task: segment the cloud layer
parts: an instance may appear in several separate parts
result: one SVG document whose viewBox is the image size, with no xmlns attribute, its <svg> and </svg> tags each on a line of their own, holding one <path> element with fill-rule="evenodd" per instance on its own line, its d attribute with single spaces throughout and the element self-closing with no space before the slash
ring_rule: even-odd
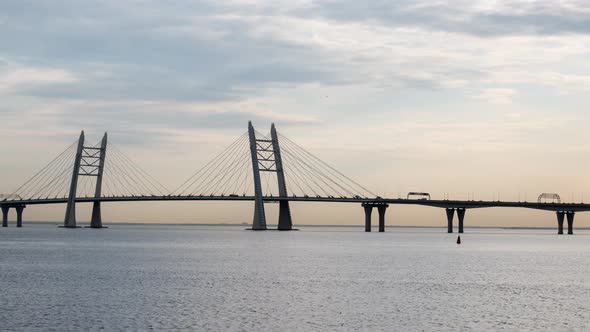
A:
<svg viewBox="0 0 590 332">
<path fill-rule="evenodd" d="M 590 6 L 587 1 L 462 1 L 245 1 L 176 1 L 170 4 L 154 1 L 40 1 L 7 0 L 0 3 L 0 124 L 0 149 L 13 152 L 12 142 L 19 140 L 24 149 L 38 149 L 40 139 L 49 156 L 82 129 L 98 136 L 103 131 L 142 157 L 149 150 L 161 159 L 179 164 L 188 158 L 196 164 L 205 161 L 186 152 L 200 150 L 203 159 L 243 132 L 248 119 L 265 128 L 273 121 L 288 134 L 371 184 L 389 183 L 390 188 L 420 182 L 420 175 L 412 172 L 411 162 L 425 160 L 449 166 L 450 174 L 465 174 L 464 167 L 450 164 L 452 153 L 481 151 L 491 158 L 510 158 L 527 155 L 535 162 L 522 161 L 527 168 L 541 160 L 540 173 L 556 170 L 558 162 L 542 159 L 545 149 L 569 151 L 577 158 L 580 147 L 576 142 L 587 140 L 581 123 L 589 118 L 586 109 L 590 87 Z M 409 179 L 387 178 L 387 170 L 392 160 Z M 346 152 L 352 149 L 381 167 L 362 163 L 360 157 L 350 161 Z M 14 161 L 28 165 L 22 173 L 35 169 L 34 158 L 22 157 Z M 190 174 L 189 166 L 177 173 Z"/>
</svg>

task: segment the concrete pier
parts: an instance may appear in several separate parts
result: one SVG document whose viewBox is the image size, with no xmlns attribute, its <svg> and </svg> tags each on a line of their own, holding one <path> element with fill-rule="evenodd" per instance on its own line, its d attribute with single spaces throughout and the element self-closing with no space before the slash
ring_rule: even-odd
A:
<svg viewBox="0 0 590 332">
<path fill-rule="evenodd" d="M 23 211 L 25 207 L 24 205 L 20 205 L 15 207 L 17 214 L 17 227 L 22 227 L 22 221 Z"/>
<path fill-rule="evenodd" d="M 446 208 L 446 213 L 448 221 L 448 233 L 453 233 L 453 220 L 455 209 L 451 208 Z"/>
<path fill-rule="evenodd" d="M 386 209 L 388 208 L 388 204 L 378 204 L 377 207 L 379 215 L 379 232 L 384 232 L 385 230 L 385 217 Z"/>
<path fill-rule="evenodd" d="M 94 204 L 93 205 L 91 217 L 91 221 L 90 228 L 102 228 L 101 206 L 101 202 L 100 201 L 96 201 L 92 203 Z"/>
<path fill-rule="evenodd" d="M 2 206 L 2 217 L 3 215 L 2 223 L 2 227 L 8 227 L 8 215 L 10 207 L 6 206 Z"/>
<path fill-rule="evenodd" d="M 561 211 L 557 211 L 556 213 L 557 217 L 558 227 L 558 233 L 559 235 L 563 234 L 563 226 L 565 217 L 565 213 Z"/>
<path fill-rule="evenodd" d="M 459 208 L 457 209 L 458 223 L 458 233 L 462 234 L 463 232 L 464 234 L 464 220 L 465 212 L 466 212 L 465 208 Z"/>
<path fill-rule="evenodd" d="M 371 232 L 371 218 L 373 206 L 373 204 L 369 203 L 363 203 L 362 205 L 364 209 L 365 213 L 365 232 Z"/>
<path fill-rule="evenodd" d="M 573 234 L 573 226 L 575 214 L 576 213 L 572 211 L 566 213 L 568 228 L 568 233 L 569 235 Z"/>
</svg>

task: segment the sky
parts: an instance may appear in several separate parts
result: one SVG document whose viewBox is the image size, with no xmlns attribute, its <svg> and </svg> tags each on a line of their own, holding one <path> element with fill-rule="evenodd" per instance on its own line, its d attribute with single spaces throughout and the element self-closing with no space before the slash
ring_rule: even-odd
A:
<svg viewBox="0 0 590 332">
<path fill-rule="evenodd" d="M 410 191 L 429 191 L 435 198 L 533 200 L 542 192 L 558 192 L 565 201 L 590 200 L 588 111 L 590 84 L 590 4 L 586 1 L 463 0 L 313 1 L 79 1 L 75 0 L 51 1 L 2 0 L 0 8 L 0 193 L 10 193 L 74 141 L 82 128 L 90 141 L 97 141 L 106 130 L 111 141 L 166 186 L 173 189 L 247 130 L 248 119 L 263 133 L 275 122 L 278 131 L 384 198 L 403 196 Z M 163 203 L 105 204 L 105 220 L 140 222 L 251 222 L 252 204 L 240 203 Z M 554 226 L 556 216 L 547 212 L 507 209 L 469 210 L 465 224 L 508 226 Z M 361 206 L 317 205 L 309 210 L 308 205 L 294 204 L 294 224 L 363 224 Z M 443 210 L 421 207 L 391 207 L 388 213 L 388 224 L 445 226 Z M 34 220 L 62 220 L 65 206 L 28 207 L 24 217 Z M 590 227 L 590 216 L 579 214 L 577 224 Z M 79 220 L 88 220 L 90 211 L 83 205 L 79 210 Z M 269 223 L 274 223 L 275 207 L 269 206 Z"/>
</svg>

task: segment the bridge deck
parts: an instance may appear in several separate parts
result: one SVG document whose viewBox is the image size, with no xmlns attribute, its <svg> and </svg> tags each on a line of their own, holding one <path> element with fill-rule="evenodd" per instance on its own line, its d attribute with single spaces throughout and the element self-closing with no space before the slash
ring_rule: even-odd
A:
<svg viewBox="0 0 590 332">
<path fill-rule="evenodd" d="M 396 205 L 418 205 L 442 208 L 480 208 L 503 207 L 528 208 L 533 209 L 556 211 L 573 211 L 577 212 L 590 211 L 590 204 L 580 203 L 549 203 L 527 202 L 493 201 L 457 200 L 436 200 L 414 199 L 390 198 L 371 198 L 321 197 L 274 197 L 266 196 L 262 199 L 266 202 L 288 201 L 295 202 L 322 202 L 345 203 L 383 203 Z M 96 198 L 92 197 L 84 197 L 76 198 L 76 202 L 82 203 L 99 201 L 104 202 L 160 201 L 254 201 L 254 196 L 175 196 L 169 195 L 167 196 L 129 196 L 107 197 Z M 0 206 L 34 205 L 55 204 L 67 203 L 67 198 L 48 198 L 46 199 L 38 199 L 8 200 L 0 201 Z"/>
</svg>

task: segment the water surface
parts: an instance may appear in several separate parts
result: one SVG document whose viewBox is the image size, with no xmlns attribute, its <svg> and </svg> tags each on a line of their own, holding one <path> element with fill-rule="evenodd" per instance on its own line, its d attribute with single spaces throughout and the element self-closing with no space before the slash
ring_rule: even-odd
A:
<svg viewBox="0 0 590 332">
<path fill-rule="evenodd" d="M 297 232 L 250 232 L 239 226 L 167 226 L 115 225 L 108 229 L 63 229 L 47 224 L 29 224 L 22 228 L 0 228 L 0 325 L 2 330 L 160 330 L 267 331 L 290 330 L 294 331 L 357 330 L 407 331 L 440 330 L 446 331 L 523 330 L 567 331 L 590 329 L 590 263 L 590 231 L 579 231 L 573 236 L 557 236 L 553 230 L 467 229 L 462 245 L 455 245 L 456 235 L 447 235 L 443 229 L 390 228 L 384 233 L 364 233 L 361 228 L 303 227 Z"/>
</svg>

